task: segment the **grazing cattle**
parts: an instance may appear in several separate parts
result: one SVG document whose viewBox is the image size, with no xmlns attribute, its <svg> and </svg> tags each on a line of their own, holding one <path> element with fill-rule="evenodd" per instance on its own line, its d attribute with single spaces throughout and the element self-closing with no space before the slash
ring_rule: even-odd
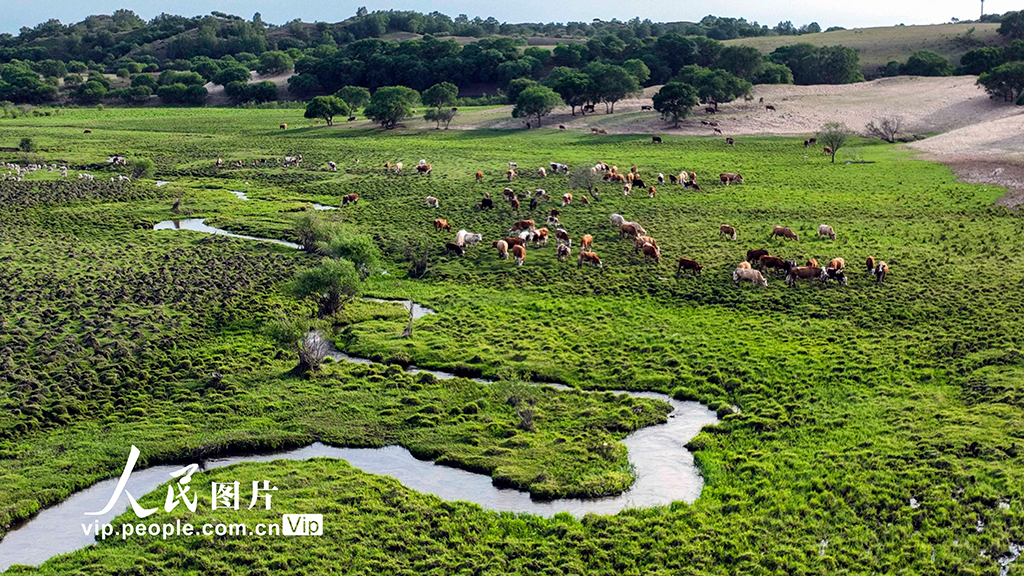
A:
<svg viewBox="0 0 1024 576">
<path fill-rule="evenodd" d="M 833 155 L 833 151 L 831 147 L 826 146 L 824 147 L 823 148 L 823 154 L 826 155 Z"/>
<path fill-rule="evenodd" d="M 549 213 L 549 215 L 555 217 L 560 216 L 561 212 L 560 210 L 556 208 L 552 208 Z"/>
<path fill-rule="evenodd" d="M 680 274 L 682 270 L 689 270 L 693 271 L 694 276 L 699 276 L 702 271 L 702 266 L 694 260 L 684 258 L 680 258 L 678 262 L 676 274 Z"/>
<path fill-rule="evenodd" d="M 824 279 L 827 280 L 835 281 L 843 286 L 847 285 L 847 278 L 843 269 L 839 268 L 825 268 L 825 275 Z"/>
<path fill-rule="evenodd" d="M 766 105 L 765 107 L 766 111 L 776 111 L 775 107 L 772 105 Z"/>
<path fill-rule="evenodd" d="M 811 267 L 818 267 L 818 263 L 816 259 L 814 258 L 809 258 L 806 263 L 806 266 Z"/>
<path fill-rule="evenodd" d="M 714 128 L 714 132 L 718 134 L 722 134 L 722 131 L 718 128 Z"/>
<path fill-rule="evenodd" d="M 679 181 L 678 177 L 670 174 L 668 177 L 669 179 L 670 184 L 677 184 Z"/>
<path fill-rule="evenodd" d="M 359 194 L 355 193 L 350 193 L 342 197 L 342 205 L 343 207 L 349 204 L 353 204 L 353 205 L 357 204 L 359 198 Z"/>
<path fill-rule="evenodd" d="M 563 262 L 568 259 L 571 255 L 571 248 L 568 246 L 560 244 L 557 248 L 557 258 L 559 262 Z"/>
<path fill-rule="evenodd" d="M 453 252 L 459 257 L 464 256 L 465 253 L 463 248 L 455 243 L 449 242 L 445 244 L 446 252 L 450 253 Z"/>
<path fill-rule="evenodd" d="M 510 201 L 516 198 L 514 191 L 510 188 L 505 188 L 503 191 L 503 197 L 506 201 Z"/>
<path fill-rule="evenodd" d="M 616 213 L 610 214 L 610 220 L 613 225 L 617 227 L 621 227 L 624 222 L 624 218 L 620 215 Z"/>
<path fill-rule="evenodd" d="M 91 134 L 92 132 L 92 130 L 90 129 L 85 129 L 84 132 L 86 134 Z"/>
<path fill-rule="evenodd" d="M 652 143 L 662 143 L 662 138 L 658 136 L 653 136 L 652 139 Z"/>
<path fill-rule="evenodd" d="M 808 141 L 810 145 L 814 145 L 817 144 L 817 139 L 815 138 L 810 138 L 809 141 Z"/>
<path fill-rule="evenodd" d="M 752 269 L 752 268 L 751 264 L 747 261 L 743 261 L 738 264 L 737 268 L 742 269 Z"/>
<path fill-rule="evenodd" d="M 516 245 L 512 247 L 512 252 L 515 263 L 519 266 L 522 266 L 525 260 L 526 250 L 523 245 Z"/>
<path fill-rule="evenodd" d="M 643 180 L 638 176 L 634 178 L 632 182 L 632 186 L 642 189 L 646 186 Z"/>
<path fill-rule="evenodd" d="M 787 266 L 787 262 L 780 258 L 768 255 L 764 255 L 759 258 L 758 262 L 759 262 L 761 269 L 766 270 L 771 269 L 782 272 L 788 272 L 789 266 Z"/>
<path fill-rule="evenodd" d="M 511 235 L 519 231 L 524 230 L 535 230 L 535 221 L 532 219 L 528 219 L 526 220 L 521 220 L 516 222 L 508 232 Z"/>
<path fill-rule="evenodd" d="M 568 174 L 568 167 L 566 164 L 554 162 L 550 162 L 549 165 L 551 172 L 557 173 Z"/>
<path fill-rule="evenodd" d="M 705 113 L 709 115 L 713 115 L 713 114 L 717 113 L 717 110 L 713 107 L 709 106 L 704 108 Z"/>
<path fill-rule="evenodd" d="M 648 243 L 643 245 L 642 249 L 644 253 L 644 260 L 653 259 L 656 263 L 660 264 L 660 250 L 652 244 Z"/>
<path fill-rule="evenodd" d="M 658 248 L 657 242 L 651 237 L 642 235 L 637 237 L 634 241 L 634 252 L 639 253 L 642 249 L 645 244 L 650 244 Z"/>
<path fill-rule="evenodd" d="M 516 211 L 518 211 L 520 204 L 519 200 L 516 198 L 512 198 L 510 202 L 510 206 L 511 210 Z"/>
<path fill-rule="evenodd" d="M 433 167 L 429 164 L 421 164 L 416 167 L 417 171 L 420 175 L 430 175 Z"/>
<path fill-rule="evenodd" d="M 761 97 L 759 99 L 759 104 L 763 104 L 764 103 L 764 99 L 765 98 Z"/>
<path fill-rule="evenodd" d="M 792 286 L 796 286 L 796 283 L 800 280 L 807 280 L 811 281 L 823 279 L 827 277 L 827 275 L 822 268 L 815 266 L 807 266 L 799 267 L 791 267 L 785 279 L 786 283 Z"/>
<path fill-rule="evenodd" d="M 635 238 L 641 235 L 635 226 L 631 223 L 623 223 L 620 227 L 620 237 L 625 236 L 630 236 Z"/>
<path fill-rule="evenodd" d="M 769 255 L 769 251 L 764 249 L 751 249 L 747 251 L 746 260 L 756 264 L 764 256 Z"/>
<path fill-rule="evenodd" d="M 593 242 L 593 236 L 590 234 L 584 234 L 581 239 L 580 250 L 586 250 L 592 248 Z"/>
<path fill-rule="evenodd" d="M 537 230 L 532 234 L 531 239 L 532 243 L 536 246 L 546 246 L 549 236 L 549 232 L 547 228 L 542 228 Z"/>
<path fill-rule="evenodd" d="M 648 235 L 647 231 L 639 224 L 636 222 L 630 221 L 625 223 L 634 227 L 638 233 L 639 236 Z"/>
<path fill-rule="evenodd" d="M 628 196 L 630 193 L 632 188 L 632 184 L 628 183 L 624 185 L 623 191 L 625 196 Z"/>
<path fill-rule="evenodd" d="M 280 129 L 284 130 L 287 129 L 287 124 L 281 124 L 280 127 Z"/>
<path fill-rule="evenodd" d="M 510 169 L 513 169 L 518 168 L 518 164 L 515 162 L 508 162 L 508 165 Z"/>
<path fill-rule="evenodd" d="M 328 161 L 328 166 L 331 171 L 337 171 L 337 164 L 332 161 Z"/>
<path fill-rule="evenodd" d="M 490 198 L 485 198 L 476 206 L 482 210 L 488 210 L 493 209 L 493 200 Z"/>
<path fill-rule="evenodd" d="M 868 256 L 866 262 L 867 275 L 872 275 L 875 267 L 875 260 L 872 256 Z"/>
<path fill-rule="evenodd" d="M 483 177 L 483 173 L 482 171 L 478 171 L 475 176 L 476 180 L 477 184 L 478 183 L 482 182 Z"/>
<path fill-rule="evenodd" d="M 548 224 L 556 224 L 554 225 L 560 224 L 560 221 L 558 217 L 552 216 L 548 216 L 546 220 L 547 225 Z"/>
<path fill-rule="evenodd" d="M 874 275 L 877 283 L 883 283 L 889 271 L 889 268 L 886 262 L 880 260 L 874 269 Z"/>
<path fill-rule="evenodd" d="M 560 130 L 566 130 L 566 127 L 565 126 L 560 124 L 559 127 Z"/>
<path fill-rule="evenodd" d="M 829 239 L 836 240 L 836 234 L 833 229 L 830 225 L 823 224 L 818 226 L 817 235 L 820 237 L 828 237 Z"/>
<path fill-rule="evenodd" d="M 583 111 L 586 112 L 594 112 L 595 108 L 595 104 L 587 104 L 583 106 Z"/>
<path fill-rule="evenodd" d="M 435 232 L 440 231 L 450 231 L 452 230 L 451 226 L 446 219 L 435 219 L 433 223 L 435 230 Z"/>
<path fill-rule="evenodd" d="M 537 198 L 531 198 L 529 205 L 529 207 L 531 211 L 536 209 L 539 203 Z"/>
<path fill-rule="evenodd" d="M 845 266 L 845 262 L 843 258 L 834 258 L 829 261 L 828 267 L 829 269 L 842 270 Z"/>
<path fill-rule="evenodd" d="M 808 140 L 805 140 L 804 143 L 805 148 L 809 147 L 810 143 Z"/>
<path fill-rule="evenodd" d="M 396 162 L 394 165 L 394 171 L 396 174 L 401 172 L 401 171 L 403 167 L 403 163 L 401 162 Z"/>
<path fill-rule="evenodd" d="M 588 200 L 587 196 L 583 195 L 585 196 L 581 196 L 581 201 L 583 205 L 588 206 L 590 205 L 590 201 Z"/>
<path fill-rule="evenodd" d="M 506 177 L 509 182 L 516 176 L 515 172 L 513 169 L 509 169 L 506 173 Z"/>
<path fill-rule="evenodd" d="M 384 165 L 385 169 L 389 169 L 391 167 L 391 163 L 386 161 Z"/>
<path fill-rule="evenodd" d="M 348 116 L 347 122 L 351 122 L 356 120 L 358 118 L 355 116 L 350 116 L 349 118 Z"/>
<path fill-rule="evenodd" d="M 502 240 L 497 240 L 499 241 L 492 242 L 492 246 L 496 248 L 498 252 L 499 258 L 504 259 L 508 259 L 508 245 L 506 241 Z"/>
<path fill-rule="evenodd" d="M 561 205 L 564 206 L 569 205 L 572 203 L 573 197 L 571 193 L 565 193 L 562 197 L 562 201 Z"/>
<path fill-rule="evenodd" d="M 564 244 L 571 246 L 571 239 L 568 234 L 566 230 L 560 228 L 555 231 L 556 242 Z"/>
<path fill-rule="evenodd" d="M 780 237 L 792 239 L 798 241 L 799 239 L 798 235 L 788 227 L 780 226 L 774 226 L 770 236 L 771 237 L 779 236 Z"/>
<path fill-rule="evenodd" d="M 732 278 L 737 285 L 744 281 L 748 281 L 753 285 L 759 285 L 767 288 L 767 282 L 760 272 L 749 268 L 744 268 L 742 265 L 733 271 Z"/>
<path fill-rule="evenodd" d="M 733 138 L 729 137 L 726 138 L 726 143 L 731 146 L 735 146 L 735 142 Z"/>
<path fill-rule="evenodd" d="M 720 239 L 724 237 L 727 238 L 731 238 L 732 240 L 736 240 L 737 234 L 733 226 L 724 224 L 720 226 L 719 237 Z"/>
<path fill-rule="evenodd" d="M 720 180 L 722 184 L 728 185 L 734 182 L 740 184 L 742 184 L 744 181 L 741 175 L 737 173 L 720 173 Z"/>
<path fill-rule="evenodd" d="M 653 110 L 653 106 L 651 105 L 641 105 L 641 111 L 652 110 Z"/>
<path fill-rule="evenodd" d="M 461 228 L 456 237 L 456 243 L 461 246 L 469 245 L 474 246 L 482 240 L 482 235 L 478 233 L 471 233 Z"/>
<path fill-rule="evenodd" d="M 580 251 L 578 258 L 578 268 L 581 268 L 583 264 L 586 264 L 602 268 L 603 264 L 597 254 L 592 252 Z"/>
<path fill-rule="evenodd" d="M 665 177 L 663 173 L 659 173 L 657 176 L 657 180 L 659 185 L 663 185 L 665 180 Z"/>
<path fill-rule="evenodd" d="M 526 242 L 525 238 L 515 237 L 510 237 L 503 239 L 510 248 L 516 245 L 520 245 L 525 246 Z"/>
<path fill-rule="evenodd" d="M 436 197 L 430 196 L 426 196 L 426 207 L 437 208 L 439 207 L 439 201 Z"/>
<path fill-rule="evenodd" d="M 649 197 L 651 198 L 655 198 L 656 194 L 656 189 L 654 186 L 650 186 L 648 191 L 649 193 Z"/>
</svg>

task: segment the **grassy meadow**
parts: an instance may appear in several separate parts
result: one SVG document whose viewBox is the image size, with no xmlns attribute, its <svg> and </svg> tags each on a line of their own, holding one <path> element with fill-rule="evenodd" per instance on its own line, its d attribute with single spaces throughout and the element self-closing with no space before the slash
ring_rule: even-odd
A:
<svg viewBox="0 0 1024 576">
<path fill-rule="evenodd" d="M 832 163 L 796 138 L 738 137 L 734 148 L 715 138 L 590 135 L 572 131 L 383 131 L 314 125 L 299 110 L 159 109 L 63 110 L 54 116 L 0 120 L 0 147 L 32 136 L 40 149 L 32 159 L 72 166 L 66 182 L 46 171 L 0 185 L 0 532 L 98 479 L 119 474 L 130 443 L 141 447 L 146 465 L 322 442 L 348 446 L 404 445 L 417 455 L 479 472 L 540 496 L 616 494 L 633 482 L 621 437 L 664 419 L 669 407 L 661 402 L 524 385 L 526 379 L 565 383 L 575 388 L 652 390 L 702 402 L 720 415 L 690 443 L 706 483 L 697 503 L 580 518 L 497 514 L 466 503 L 447 503 L 333 460 L 249 464 L 203 473 L 197 480 L 270 478 L 281 488 L 273 511 L 324 513 L 322 538 L 114 540 L 10 574 L 948 574 L 997 575 L 1010 546 L 1024 541 L 1024 371 L 1024 264 L 1021 215 L 993 205 L 1003 189 L 956 182 L 949 170 L 890 145 L 855 139 Z M 155 222 L 188 216 L 234 232 L 295 241 L 294 220 L 314 202 L 334 206 L 355 191 L 360 203 L 318 215 L 376 239 L 389 270 L 362 283 L 365 296 L 412 299 L 438 310 L 401 337 L 409 317 L 399 305 L 356 300 L 333 323 L 338 348 L 388 365 L 332 364 L 312 378 L 293 377 L 294 354 L 265 336 L 265 326 L 277 318 L 308 316 L 312 305 L 285 294 L 283 283 L 319 257 L 277 245 L 152 228 Z M 528 251 L 522 268 L 499 258 L 489 245 L 521 217 L 542 221 L 555 203 L 514 212 L 500 199 L 509 160 L 521 166 L 514 190 L 545 188 L 554 200 L 568 190 L 566 176 L 536 174 L 547 163 L 634 165 L 659 194 L 622 194 L 620 185 L 600 184 L 600 201 L 562 207 L 561 224 L 575 240 L 589 232 L 604 268 L 582 268 L 555 260 L 555 243 Z M 788 286 L 771 274 L 766 288 L 734 285 L 729 274 L 753 247 L 793 260 L 845 258 L 850 284 Z M 642 224 L 662 247 L 662 263 L 646 262 L 608 221 L 613 211 Z M 162 188 L 150 180 L 111 184 L 107 156 L 115 154 L 153 159 Z M 461 258 L 443 252 L 454 234 L 433 232 L 434 217 L 485 236 Z M 500 379 L 494 385 L 402 373 L 409 363 Z M 172 512 L 192 522 L 250 520 L 256 512 L 224 512 Z M 696 171 L 701 191 L 656 184 L 656 174 Z M 867 255 L 889 262 L 890 276 L 880 285 L 862 272 Z M 251 160 L 300 154 L 301 168 L 251 167 Z M 525 398 L 535 407 L 535 430 L 522 429 L 514 404 Z M 409 277 L 410 257 L 427 251 L 430 264 L 423 278 Z M 674 274 L 680 255 L 700 261 L 703 275 Z M 773 224 L 792 227 L 800 241 L 768 239 Z M 741 172 L 745 185 L 721 186 L 718 172 Z M 486 191 L 496 200 L 494 211 L 474 210 Z M 737 241 L 718 238 L 721 223 L 737 227 Z M 835 227 L 837 240 L 815 238 L 822 223 Z M 430 177 L 412 170 L 421 157 L 434 166 Z M 78 171 L 96 174 L 96 182 L 75 180 Z M 440 199 L 438 210 L 425 207 L 427 194 Z M 384 168 L 385 162 L 405 164 L 401 174 Z M 1 153 L 0 161 L 22 160 L 22 154 Z M 159 490 L 141 503 L 157 505 Z"/>
</svg>

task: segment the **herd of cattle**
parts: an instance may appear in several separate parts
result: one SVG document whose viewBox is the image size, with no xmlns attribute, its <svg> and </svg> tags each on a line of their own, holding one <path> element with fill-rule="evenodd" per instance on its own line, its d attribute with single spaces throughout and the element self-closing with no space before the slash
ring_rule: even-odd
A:
<svg viewBox="0 0 1024 576">
<path fill-rule="evenodd" d="M 835 282 L 841 285 L 847 285 L 845 259 L 836 257 L 823 266 L 812 257 L 803 266 L 794 260 L 771 255 L 767 249 L 750 249 L 746 257 L 731 274 L 735 283 L 749 282 L 754 285 L 767 286 L 766 274 L 773 273 L 781 274 L 789 286 L 796 286 L 799 281 Z M 546 247 L 551 236 L 555 237 L 557 261 L 562 262 L 571 259 L 574 240 L 558 220 L 563 209 L 573 203 L 573 194 L 568 192 L 562 195 L 560 206 L 551 208 L 542 227 L 533 219 L 521 219 L 514 222 L 504 238 L 493 241 L 491 245 L 501 259 L 511 259 L 521 267 L 527 258 L 527 248 Z M 632 240 L 634 253 L 657 264 L 661 263 L 661 247 L 640 223 L 625 220 L 620 214 L 610 214 L 610 221 L 621 239 Z M 624 175 L 615 167 L 601 162 L 590 168 L 596 173 L 603 173 L 603 180 L 624 184 L 624 194 L 629 195 L 632 187 L 645 185 L 635 165 Z M 528 200 L 531 211 L 537 209 L 542 201 L 551 201 L 550 195 L 541 187 L 520 193 L 505 187 L 502 197 L 512 211 L 518 211 L 522 202 Z M 465 257 L 467 248 L 476 246 L 483 241 L 483 235 L 459 228 L 454 240 L 445 244 L 446 252 Z M 578 238 L 577 268 L 588 265 L 603 268 L 603 263 L 594 249 L 594 235 L 584 234 Z M 884 282 L 889 270 L 888 263 L 868 257 L 865 264 L 867 273 L 878 283 Z M 676 265 L 676 275 L 688 271 L 699 277 L 704 267 L 695 260 L 681 256 Z M 668 178 L 671 183 L 699 190 L 696 173 L 684 171 Z M 799 241 L 799 234 L 787 227 L 774 225 L 768 237 Z M 719 229 L 719 239 L 737 240 L 737 231 L 733 226 L 724 224 Z M 831 225 L 823 224 L 818 227 L 817 236 L 824 239 L 835 240 L 837 236 Z M 453 232 L 453 227 L 446 218 L 436 218 L 433 222 L 435 232 Z M 495 209 L 494 199 L 486 191 L 482 200 L 474 206 L 478 210 Z M 719 176 L 723 186 L 744 181 L 737 173 L 723 173 Z M 511 183 L 517 176 L 518 165 L 511 161 L 504 177 Z M 568 165 L 551 162 L 550 173 L 569 174 Z M 426 196 L 426 208 L 440 208 L 440 200 L 433 196 Z M 546 178 L 549 170 L 541 168 L 536 172 L 539 177 Z M 590 191 L 595 202 L 601 198 L 596 187 Z M 584 194 L 578 198 L 585 206 L 591 203 Z M 478 184 L 483 181 L 483 172 L 474 175 Z M 666 180 L 662 173 L 657 175 L 658 183 Z M 650 195 L 654 198 L 655 186 L 650 186 Z M 430 166 L 421 160 L 420 166 Z M 385 168 L 394 169 L 389 163 Z"/>
</svg>

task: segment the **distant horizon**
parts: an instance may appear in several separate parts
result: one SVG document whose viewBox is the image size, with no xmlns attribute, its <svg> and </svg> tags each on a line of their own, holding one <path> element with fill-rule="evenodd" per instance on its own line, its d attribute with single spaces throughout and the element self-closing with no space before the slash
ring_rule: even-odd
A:
<svg viewBox="0 0 1024 576">
<path fill-rule="evenodd" d="M 433 2 L 418 0 L 391 3 L 367 1 L 344 2 L 328 5 L 308 0 L 296 0 L 287 4 L 275 1 L 216 0 L 212 2 L 198 2 L 194 0 L 173 0 L 156 3 L 139 1 L 95 0 L 80 2 L 53 0 L 45 5 L 45 13 L 37 3 L 26 0 L 3 0 L 5 15 L 0 32 L 18 35 L 22 27 L 33 27 L 54 17 L 66 25 L 80 22 L 90 15 L 111 14 L 117 9 L 128 8 L 147 21 L 162 13 L 191 17 L 207 15 L 216 10 L 249 19 L 258 11 L 265 22 L 281 25 L 297 18 L 307 22 L 339 22 L 351 17 L 361 5 L 370 10 L 408 10 L 426 13 L 437 11 L 454 18 L 460 14 L 483 18 L 493 17 L 504 23 L 546 23 L 589 22 L 594 19 L 626 21 L 636 17 L 658 22 L 698 21 L 710 14 L 723 17 L 742 18 L 772 27 L 782 21 L 790 21 L 798 27 L 816 21 L 823 30 L 832 26 L 851 28 L 886 27 L 900 25 L 933 25 L 949 23 L 953 17 L 963 20 L 976 20 L 980 15 L 980 2 L 943 0 L 901 3 L 896 6 L 881 0 L 864 0 L 856 5 L 857 9 L 832 6 L 824 7 L 809 0 L 792 0 L 783 7 L 746 2 L 742 0 L 715 0 L 704 3 L 698 8 L 688 8 L 647 0 L 639 0 L 628 5 L 631 13 L 624 13 L 623 3 L 600 0 L 584 4 L 554 6 L 535 0 L 523 0 L 513 5 L 500 4 L 489 8 L 464 0 L 440 0 Z M 987 0 L 985 14 L 1001 14 L 1021 7 L 1007 0 Z"/>
</svg>

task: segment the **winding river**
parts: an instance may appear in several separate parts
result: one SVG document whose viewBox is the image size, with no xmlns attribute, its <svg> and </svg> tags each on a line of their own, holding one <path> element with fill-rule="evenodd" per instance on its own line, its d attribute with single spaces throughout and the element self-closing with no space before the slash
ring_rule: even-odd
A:
<svg viewBox="0 0 1024 576">
<path fill-rule="evenodd" d="M 703 480 L 686 445 L 704 426 L 718 422 L 716 414 L 697 402 L 681 402 L 663 394 L 649 392 L 611 391 L 639 398 L 659 399 L 673 406 L 667 422 L 638 430 L 622 440 L 637 477 L 632 487 L 622 494 L 605 498 L 540 500 L 521 490 L 496 487 L 489 476 L 417 459 L 405 448 L 398 446 L 379 448 L 338 448 L 319 443 L 287 451 L 211 459 L 204 462 L 205 468 L 216 468 L 244 462 L 265 462 L 275 460 L 302 460 L 321 457 L 342 459 L 364 472 L 392 476 L 409 488 L 447 500 L 473 502 L 488 510 L 535 514 L 547 517 L 564 511 L 579 517 L 587 513 L 614 514 L 627 508 L 667 505 L 674 501 L 694 502 L 702 490 Z M 60 503 L 43 510 L 0 540 L 0 572 L 15 564 L 37 565 L 56 555 L 67 553 L 92 545 L 96 539 L 84 534 L 81 525 L 98 519 L 101 524 L 109 522 L 127 509 L 127 503 L 117 506 L 105 516 L 84 516 L 85 512 L 102 509 L 119 478 L 109 478 L 75 493 Z M 181 465 L 162 465 L 133 471 L 127 489 L 137 497 L 155 490 L 169 480 L 169 474 Z M 295 248 L 300 246 L 285 241 L 235 234 L 205 225 L 202 218 L 160 222 L 153 230 L 189 230 L 285 245 Z M 431 309 L 408 300 L 370 300 L 401 303 L 417 319 L 436 313 Z M 328 355 L 336 361 L 370 364 L 371 360 L 346 354 L 332 347 Z M 410 366 L 408 373 L 428 372 L 440 379 L 455 378 L 453 373 Z M 565 385 L 537 382 L 532 384 L 570 390 Z M 493 380 L 475 378 L 478 382 L 489 383 Z"/>
</svg>

